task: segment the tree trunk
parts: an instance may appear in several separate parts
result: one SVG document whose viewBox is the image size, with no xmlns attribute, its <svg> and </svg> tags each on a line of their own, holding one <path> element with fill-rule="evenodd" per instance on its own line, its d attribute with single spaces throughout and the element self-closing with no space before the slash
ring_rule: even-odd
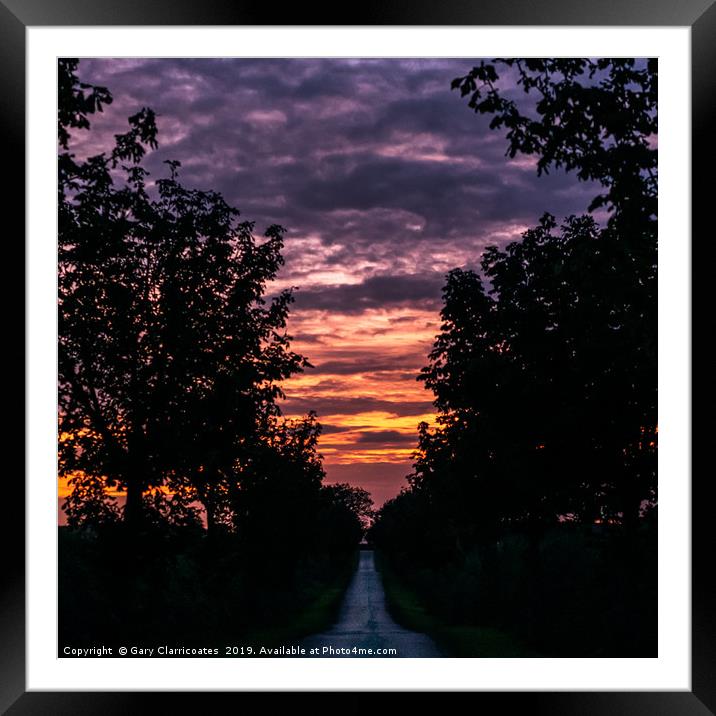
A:
<svg viewBox="0 0 716 716">
<path fill-rule="evenodd" d="M 206 514 L 206 531 L 209 538 L 213 536 L 215 532 L 215 518 L 213 500 L 207 497 L 204 502 L 204 506 Z"/>
<path fill-rule="evenodd" d="M 203 484 L 198 491 L 199 498 L 204 507 L 206 515 L 206 528 L 207 538 L 210 538 L 216 534 L 216 529 L 217 525 L 216 518 L 217 507 L 216 490 L 220 480 L 220 471 L 215 467 L 207 466 Z"/>
<path fill-rule="evenodd" d="M 127 483 L 127 493 L 124 514 L 124 521 L 125 525 L 133 529 L 137 529 L 140 525 L 143 519 L 143 515 L 144 509 L 141 483 L 137 481 L 131 481 Z"/>
<path fill-rule="evenodd" d="M 622 522 L 625 532 L 629 535 L 635 533 L 639 525 L 639 516 L 641 508 L 641 497 L 637 480 L 639 474 L 635 474 L 636 466 L 632 466 L 630 470 L 625 470 L 622 476 L 622 494 L 621 496 Z"/>
</svg>

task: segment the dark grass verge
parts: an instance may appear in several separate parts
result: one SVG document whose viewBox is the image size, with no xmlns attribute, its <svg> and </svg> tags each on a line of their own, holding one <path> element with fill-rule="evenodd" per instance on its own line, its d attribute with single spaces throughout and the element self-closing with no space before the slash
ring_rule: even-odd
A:
<svg viewBox="0 0 716 716">
<path fill-rule="evenodd" d="M 381 576 L 389 612 L 396 621 L 406 628 L 429 635 L 450 657 L 505 658 L 533 658 L 541 656 L 521 643 L 510 635 L 495 628 L 449 624 L 429 613 L 418 594 L 398 576 L 385 557 L 376 550 L 376 565 Z"/>
<path fill-rule="evenodd" d="M 218 543 L 209 551 L 203 538 L 145 540 L 140 549 L 127 549 L 123 542 L 99 541 L 61 530 L 59 550 L 58 657 L 84 658 L 103 646 L 102 654 L 170 658 L 195 655 L 240 657 L 258 655 L 258 647 L 281 646 L 326 629 L 335 621 L 345 591 L 357 565 L 358 549 L 330 558 L 326 554 L 294 567 L 295 575 L 289 579 L 277 579 L 270 564 L 261 572 L 249 571 L 232 545 Z"/>
</svg>

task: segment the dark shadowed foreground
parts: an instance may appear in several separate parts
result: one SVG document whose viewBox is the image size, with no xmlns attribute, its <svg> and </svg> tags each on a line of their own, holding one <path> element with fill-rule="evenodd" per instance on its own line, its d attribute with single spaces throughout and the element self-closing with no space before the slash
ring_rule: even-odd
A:
<svg viewBox="0 0 716 716">
<path fill-rule="evenodd" d="M 384 590 L 374 562 L 374 552 L 361 550 L 358 568 L 348 588 L 335 625 L 326 632 L 308 637 L 300 643 L 307 651 L 307 656 L 342 657 L 439 657 L 443 655 L 434 642 L 427 635 L 405 629 L 394 622 L 387 610 Z M 375 653 L 379 649 L 394 649 L 395 653 Z M 310 654 L 316 648 L 320 649 L 317 654 Z M 355 647 L 359 653 L 352 652 Z"/>
</svg>

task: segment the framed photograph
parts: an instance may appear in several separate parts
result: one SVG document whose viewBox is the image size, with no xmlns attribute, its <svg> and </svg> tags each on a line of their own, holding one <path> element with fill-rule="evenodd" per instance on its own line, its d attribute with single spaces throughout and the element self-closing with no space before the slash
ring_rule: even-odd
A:
<svg viewBox="0 0 716 716">
<path fill-rule="evenodd" d="M 691 472 L 691 236 L 709 185 L 703 154 L 713 113 L 716 12 L 707 0 L 674 7 L 531 6 L 518 0 L 491 8 L 363 9 L 346 25 L 289 15 L 277 26 L 261 13 L 218 3 L 155 3 L 141 10 L 119 3 L 51 5 L 2 1 L 8 158 L 27 173 L 7 190 L 26 206 L 26 483 L 10 500 L 25 507 L 27 542 L 7 565 L 0 705 L 11 714 L 154 711 L 157 698 L 245 698 L 245 692 L 469 691 L 484 704 L 523 699 L 548 713 L 712 713 L 716 707 L 712 594 L 707 591 L 706 487 Z"/>
</svg>

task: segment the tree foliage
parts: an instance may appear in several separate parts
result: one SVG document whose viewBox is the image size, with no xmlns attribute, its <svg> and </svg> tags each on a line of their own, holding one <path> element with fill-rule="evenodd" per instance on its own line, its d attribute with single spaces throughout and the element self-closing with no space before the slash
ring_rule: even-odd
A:
<svg viewBox="0 0 716 716">
<path fill-rule="evenodd" d="M 59 344 L 60 472 L 86 475 L 82 494 L 95 494 L 103 486 L 126 490 L 125 522 L 160 521 L 192 525 L 197 521 L 191 501 L 203 503 L 209 528 L 220 526 L 259 541 L 270 533 L 268 525 L 285 525 L 272 534 L 301 533 L 300 524 L 314 514 L 321 500 L 322 464 L 316 449 L 320 428 L 313 414 L 296 422 L 282 419 L 277 403 L 283 381 L 308 365 L 306 358 L 292 351 L 286 326 L 293 293 L 287 289 L 268 299 L 266 293 L 281 266 L 284 228 L 271 225 L 261 238 L 217 192 L 188 189 L 179 182 L 179 161 L 168 161 L 167 176 L 151 181 L 143 162 L 146 151 L 157 147 L 155 112 L 145 107 L 129 118 L 129 131 L 116 135 L 109 151 L 79 160 L 70 150 L 73 133 L 90 129 L 90 116 L 112 102 L 110 91 L 78 80 L 76 60 L 59 60 Z M 69 506 L 84 501 L 79 491 L 69 499 Z"/>
<path fill-rule="evenodd" d="M 656 647 L 656 589 L 655 548 L 657 425 L 657 164 L 656 60 L 517 59 L 484 62 L 452 82 L 475 112 L 491 116 L 490 127 L 505 134 L 508 156 L 534 155 L 538 174 L 560 168 L 598 186 L 586 214 L 557 219 L 548 212 L 518 240 L 505 247 L 490 246 L 479 259 L 480 271 L 457 269 L 449 272 L 443 292 L 442 325 L 420 378 L 433 393 L 438 425 L 421 424 L 414 470 L 404 491 L 382 507 L 368 536 L 421 595 L 430 610 L 449 623 L 491 625 L 512 632 L 546 655 L 654 655 Z"/>
<path fill-rule="evenodd" d="M 449 272 L 444 290 L 441 331 L 419 379 L 434 393 L 439 422 L 435 430 L 421 424 L 415 470 L 409 478 L 410 490 L 452 545 L 452 555 L 461 555 L 466 544 L 487 540 L 509 524 L 537 530 L 565 519 L 591 523 L 595 520 L 635 525 L 645 507 L 656 502 L 657 395 L 656 390 L 656 129 L 656 60 L 536 60 L 486 61 L 452 82 L 475 112 L 492 116 L 490 127 L 505 133 L 508 156 L 535 154 L 538 174 L 557 168 L 575 172 L 579 180 L 597 182 L 601 188 L 583 216 L 570 216 L 559 222 L 549 213 L 507 248 L 489 247 L 480 259 L 481 272 L 459 269 Z M 379 514 L 378 522 L 397 519 L 398 505 L 392 504 Z M 408 496 L 400 500 L 408 509 Z"/>
<path fill-rule="evenodd" d="M 491 115 L 490 128 L 506 130 L 507 155 L 513 159 L 518 153 L 536 155 L 538 174 L 547 173 L 552 167 L 575 171 L 579 179 L 597 181 L 605 190 L 590 203 L 589 212 L 603 205 L 623 217 L 626 213 L 637 219 L 648 220 L 656 216 L 657 180 L 657 152 L 654 142 L 658 131 L 657 110 L 658 68 L 656 58 L 638 62 L 630 58 L 570 59 L 548 59 L 530 58 L 482 62 L 466 75 L 453 80 L 452 87 L 468 98 L 468 106 L 478 113 Z M 534 104 L 523 110 L 524 102 L 501 89 L 499 67 L 530 97 L 535 97 Z"/>
</svg>

